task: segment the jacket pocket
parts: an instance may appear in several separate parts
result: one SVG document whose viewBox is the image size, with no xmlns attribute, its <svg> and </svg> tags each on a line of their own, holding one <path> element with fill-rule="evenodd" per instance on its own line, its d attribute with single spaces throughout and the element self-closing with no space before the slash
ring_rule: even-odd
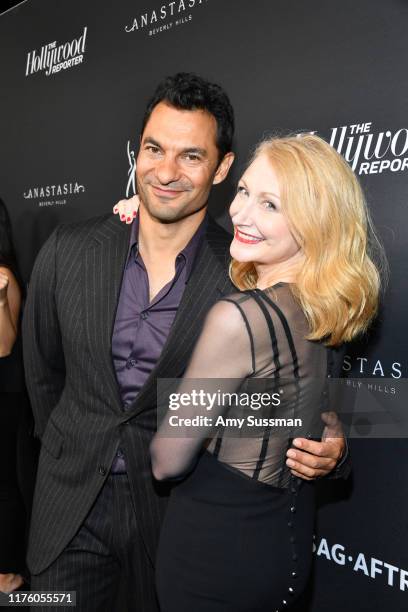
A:
<svg viewBox="0 0 408 612">
<path fill-rule="evenodd" d="M 59 431 L 51 420 L 49 420 L 46 427 L 44 434 L 41 441 L 41 447 L 46 449 L 47 452 L 57 459 L 61 456 L 64 440 L 63 434 Z"/>
</svg>

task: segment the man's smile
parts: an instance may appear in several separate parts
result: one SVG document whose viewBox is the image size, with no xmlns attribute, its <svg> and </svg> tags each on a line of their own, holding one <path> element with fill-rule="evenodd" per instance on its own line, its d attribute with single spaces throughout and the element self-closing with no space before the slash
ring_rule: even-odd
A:
<svg viewBox="0 0 408 612">
<path fill-rule="evenodd" d="M 152 185 L 150 185 L 154 193 L 158 196 L 162 198 L 166 198 L 170 199 L 175 198 L 185 191 L 186 190 L 177 190 L 150 184 Z"/>
</svg>

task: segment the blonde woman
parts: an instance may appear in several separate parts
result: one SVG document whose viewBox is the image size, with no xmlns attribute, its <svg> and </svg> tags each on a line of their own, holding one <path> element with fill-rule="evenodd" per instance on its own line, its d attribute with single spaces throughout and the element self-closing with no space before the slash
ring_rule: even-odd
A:
<svg viewBox="0 0 408 612">
<path fill-rule="evenodd" d="M 237 194 L 229 209 L 235 233 L 231 246 L 230 276 L 241 291 L 219 301 L 210 311 L 177 394 L 192 392 L 192 380 L 207 378 L 209 391 L 223 383 L 222 392 L 252 391 L 261 383 L 262 389 L 275 390 L 283 400 L 279 409 L 279 417 L 299 417 L 313 423 L 312 410 L 325 405 L 325 380 L 332 375 L 332 351 L 365 331 L 377 312 L 381 276 L 370 255 L 371 225 L 361 187 L 348 165 L 338 153 L 318 136 L 306 135 L 301 137 L 273 138 L 261 143 L 238 185 Z M 162 529 L 157 560 L 157 586 L 162 612 L 193 610 L 197 612 L 264 612 L 287 609 L 305 588 L 311 566 L 314 511 L 314 484 L 294 476 L 286 462 L 286 453 L 293 430 L 265 425 L 254 433 L 228 436 L 222 428 L 201 427 L 182 438 L 174 434 L 169 410 L 151 444 L 152 469 L 156 479 L 182 479 L 173 489 Z M 221 403 L 212 409 L 211 417 L 238 415 L 239 409 Z M 179 406 L 177 419 L 197 416 L 197 407 Z"/>
</svg>

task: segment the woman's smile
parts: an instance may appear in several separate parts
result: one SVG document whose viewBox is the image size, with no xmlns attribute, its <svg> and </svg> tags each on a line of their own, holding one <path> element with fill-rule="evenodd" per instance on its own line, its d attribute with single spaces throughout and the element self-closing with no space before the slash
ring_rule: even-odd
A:
<svg viewBox="0 0 408 612">
<path fill-rule="evenodd" d="M 235 238 L 239 241 L 248 244 L 257 244 L 262 241 L 263 241 L 263 238 L 260 238 L 247 233 L 242 231 L 237 228 L 235 228 Z"/>
</svg>

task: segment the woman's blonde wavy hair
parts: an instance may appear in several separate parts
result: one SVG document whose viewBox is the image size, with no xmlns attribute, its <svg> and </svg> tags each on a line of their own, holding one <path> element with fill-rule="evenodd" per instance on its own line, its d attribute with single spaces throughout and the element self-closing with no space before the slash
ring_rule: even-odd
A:
<svg viewBox="0 0 408 612">
<path fill-rule="evenodd" d="M 260 155 L 266 155 L 274 169 L 280 183 L 282 212 L 286 216 L 292 234 L 304 252 L 304 261 L 292 291 L 299 302 L 308 320 L 310 328 L 309 340 L 323 340 L 328 346 L 335 346 L 352 339 L 365 331 L 377 312 L 380 292 L 380 266 L 373 262 L 373 251 L 377 252 L 380 262 L 385 260 L 382 248 L 375 234 L 361 187 L 355 175 L 344 159 L 331 146 L 318 136 L 306 134 L 301 136 L 273 137 L 261 142 L 257 147 L 250 163 Z M 254 263 L 241 263 L 232 259 L 230 266 L 230 278 L 240 290 L 255 288 L 258 280 Z"/>
</svg>

